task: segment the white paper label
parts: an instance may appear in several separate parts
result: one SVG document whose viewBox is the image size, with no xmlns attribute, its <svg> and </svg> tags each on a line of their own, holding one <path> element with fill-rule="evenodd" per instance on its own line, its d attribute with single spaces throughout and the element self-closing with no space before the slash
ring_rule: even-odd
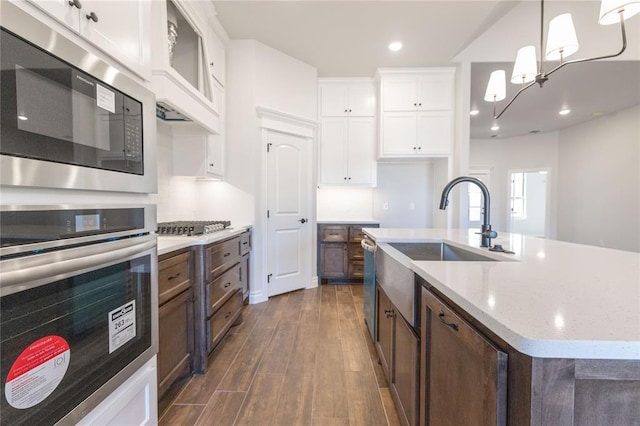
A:
<svg viewBox="0 0 640 426">
<path fill-rule="evenodd" d="M 25 409 L 35 406 L 47 398 L 57 387 L 64 377 L 70 362 L 70 348 L 66 340 L 59 336 L 52 335 L 39 339 L 28 346 L 14 362 L 6 378 L 5 391 L 5 398 L 12 407 L 19 409 Z"/>
<path fill-rule="evenodd" d="M 135 300 L 133 300 L 108 313 L 109 331 L 109 353 L 113 352 L 135 337 L 136 335 L 136 327 Z"/>
<path fill-rule="evenodd" d="M 112 113 L 115 113 L 115 94 L 114 92 L 99 84 L 96 84 L 96 96 L 97 106 L 106 110 Z"/>
</svg>

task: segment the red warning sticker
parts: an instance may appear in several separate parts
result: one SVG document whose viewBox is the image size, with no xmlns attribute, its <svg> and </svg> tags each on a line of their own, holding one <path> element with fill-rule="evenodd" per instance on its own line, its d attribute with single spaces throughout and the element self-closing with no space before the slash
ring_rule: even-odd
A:
<svg viewBox="0 0 640 426">
<path fill-rule="evenodd" d="M 23 409 L 33 407 L 48 397 L 57 387 L 64 377 L 70 362 L 70 349 L 66 340 L 61 337 L 52 335 L 39 339 L 27 347 L 18 357 L 9 371 L 5 386 L 5 396 L 9 404 L 14 408 Z"/>
</svg>

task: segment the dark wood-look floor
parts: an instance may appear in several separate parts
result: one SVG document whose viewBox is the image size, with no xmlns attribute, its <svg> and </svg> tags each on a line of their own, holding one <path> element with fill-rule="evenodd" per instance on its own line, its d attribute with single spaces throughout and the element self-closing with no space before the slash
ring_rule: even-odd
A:
<svg viewBox="0 0 640 426">
<path fill-rule="evenodd" d="M 271 298 L 265 303 L 245 306 L 242 324 L 232 328 L 225 340 L 210 358 L 207 374 L 194 376 L 170 393 L 174 395 L 160 416 L 160 425 L 278 425 L 357 425 L 370 426 L 399 425 L 398 416 L 363 319 L 362 302 L 362 284 L 324 285 L 314 289 L 302 290 Z"/>
</svg>

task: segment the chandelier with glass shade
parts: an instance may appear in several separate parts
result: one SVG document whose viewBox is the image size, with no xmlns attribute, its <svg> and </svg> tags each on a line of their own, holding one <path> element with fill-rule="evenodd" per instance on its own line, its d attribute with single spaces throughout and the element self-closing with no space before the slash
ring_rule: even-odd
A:
<svg viewBox="0 0 640 426">
<path fill-rule="evenodd" d="M 599 24 L 604 25 L 619 23 L 621 28 L 622 45 L 620 50 L 613 54 L 589 58 L 576 59 L 567 61 L 566 58 L 578 51 L 579 45 L 572 19 L 569 13 L 558 15 L 549 22 L 549 30 L 546 45 L 546 56 L 543 57 L 544 35 L 544 0 L 541 0 L 540 35 L 540 46 L 539 61 L 536 60 L 536 50 L 534 46 L 524 46 L 517 53 L 510 82 L 522 86 L 501 111 L 496 113 L 497 102 L 506 98 L 506 76 L 504 70 L 496 70 L 491 73 L 485 94 L 484 101 L 495 103 L 493 115 L 496 120 L 504 113 L 520 94 L 537 83 L 541 88 L 548 79 L 550 75 L 564 66 L 577 63 L 611 58 L 621 55 L 626 49 L 627 41 L 624 21 L 640 12 L 640 0 L 602 0 L 600 9 Z M 550 61 L 560 61 L 559 65 L 549 71 L 544 70 L 544 58 Z"/>
</svg>

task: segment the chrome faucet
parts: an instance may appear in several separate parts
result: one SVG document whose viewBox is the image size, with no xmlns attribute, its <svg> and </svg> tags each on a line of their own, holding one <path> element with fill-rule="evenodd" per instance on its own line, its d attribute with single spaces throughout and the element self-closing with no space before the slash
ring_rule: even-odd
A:
<svg viewBox="0 0 640 426">
<path fill-rule="evenodd" d="M 462 176 L 452 180 L 447 184 L 443 190 L 439 207 L 441 210 L 445 210 L 449 202 L 448 197 L 450 190 L 457 184 L 463 182 L 467 182 L 476 184 L 482 192 L 483 196 L 483 222 L 480 233 L 481 237 L 481 247 L 491 247 L 491 239 L 497 237 L 497 232 L 491 230 L 490 219 L 490 197 L 488 189 L 483 182 L 476 178 Z"/>
</svg>

